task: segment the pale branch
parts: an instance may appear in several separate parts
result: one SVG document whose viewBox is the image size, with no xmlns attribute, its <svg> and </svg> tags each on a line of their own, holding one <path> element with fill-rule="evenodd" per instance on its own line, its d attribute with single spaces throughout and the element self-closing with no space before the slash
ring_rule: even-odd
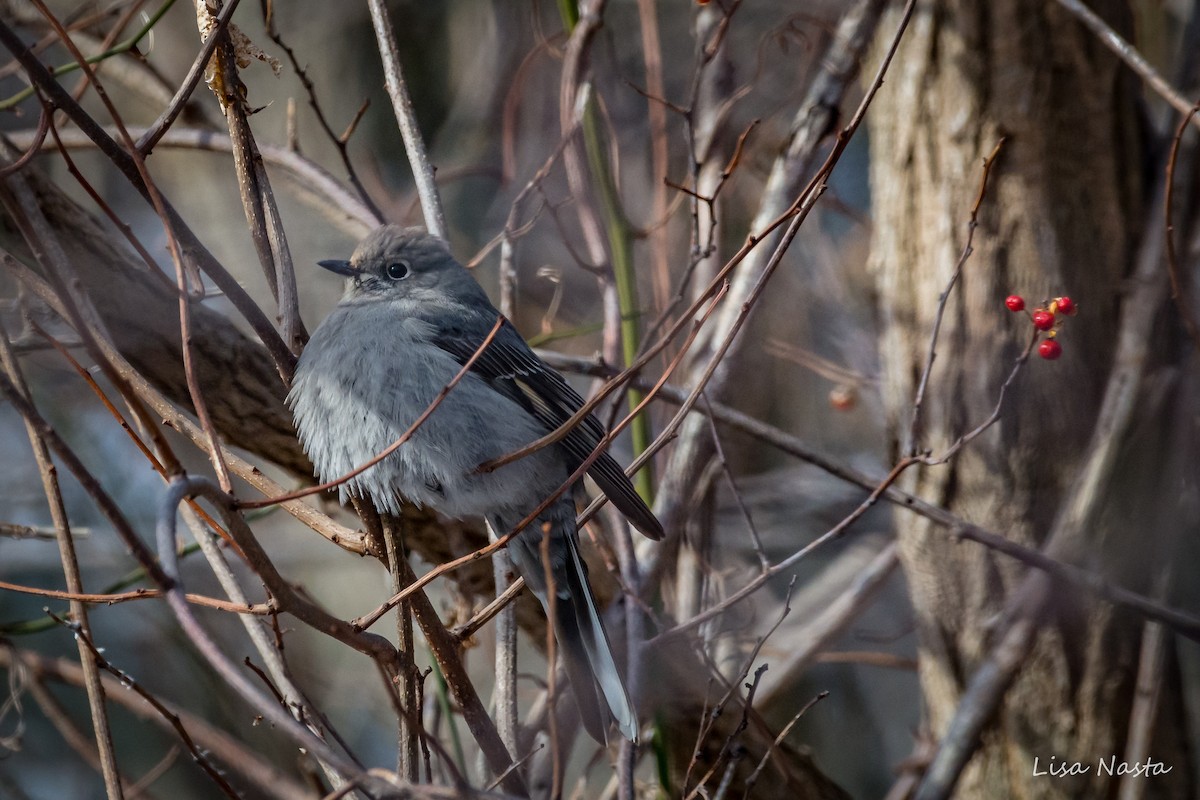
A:
<svg viewBox="0 0 1200 800">
<path fill-rule="evenodd" d="M 764 245 L 747 253 L 745 262 L 734 276 L 726 306 L 705 343 L 706 354 L 728 358 L 707 390 L 713 399 L 724 401 L 744 339 L 735 343 L 735 338 L 763 285 L 781 258 L 783 240 L 774 233 L 782 216 L 793 216 L 800 201 L 810 202 L 833 167 L 857 125 L 852 123 L 839 133 L 837 143 L 814 179 L 809 175 L 817 159 L 817 148 L 835 124 L 842 98 L 852 85 L 886 2 L 882 0 L 861 0 L 845 15 L 822 63 L 827 65 L 814 80 L 794 120 L 788 146 L 775 161 L 756 216 L 750 226 L 754 240 Z M 666 470 L 657 507 L 669 532 L 681 523 L 684 499 L 711 452 L 711 440 L 701 419 L 695 419 L 683 427 Z M 874 92 L 869 92 L 855 117 L 859 121 Z M 897 45 L 909 18 L 904 16 L 894 40 Z M 872 84 L 877 87 L 882 80 L 882 71 Z"/>
<path fill-rule="evenodd" d="M 246 100 L 248 91 L 240 77 L 234 43 L 227 29 L 218 27 L 208 8 L 212 0 L 194 0 L 202 36 L 218 39 L 210 85 L 222 108 L 233 147 L 232 152 L 238 187 L 248 227 L 264 276 L 277 304 L 282 337 L 293 353 L 299 354 L 308 337 L 300 316 L 294 268 L 279 209 L 249 121 L 250 112 Z"/>
<path fill-rule="evenodd" d="M 1161 75 L 1137 49 L 1080 0 L 1048 0 L 1055 2 L 1077 18 L 1087 28 L 1110 50 L 1174 109 L 1181 114 L 1188 115 L 1191 122 L 1200 128 L 1200 119 L 1189 116 L 1194 104 L 1173 87 L 1167 79 Z"/>
<path fill-rule="evenodd" d="M 268 165 L 279 167 L 288 174 L 299 199 L 326 217 L 350 236 L 362 237 L 379 223 L 371 210 L 320 165 L 295 150 L 263 143 L 259 152 Z M 198 128 L 181 127 L 177 125 L 164 133 L 155 146 L 202 152 L 232 153 L 233 144 L 227 134 Z M 72 149 L 91 149 L 96 147 L 95 142 L 79 129 L 60 131 L 60 140 L 65 147 Z M 8 135 L 13 143 L 24 148 L 31 147 L 34 135 L 27 131 L 17 131 Z M 145 136 L 151 129 L 129 127 L 130 134 Z M 110 136 L 113 132 L 108 128 L 103 128 Z M 47 145 L 42 145 L 43 150 L 49 149 Z"/>
<path fill-rule="evenodd" d="M 385 83 L 405 146 L 421 203 L 428 231 L 444 239 L 449 237 L 433 167 L 429 160 L 408 92 L 400 62 L 398 46 L 390 17 L 383 0 L 368 0 L 368 6 L 384 71 Z"/>
</svg>

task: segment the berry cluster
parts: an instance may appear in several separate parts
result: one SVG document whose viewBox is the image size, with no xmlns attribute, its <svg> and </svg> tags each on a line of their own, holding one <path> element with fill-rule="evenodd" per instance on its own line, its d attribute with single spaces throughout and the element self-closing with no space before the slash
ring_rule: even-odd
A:
<svg viewBox="0 0 1200 800">
<path fill-rule="evenodd" d="M 1058 326 L 1062 316 L 1074 316 L 1078 310 L 1077 305 L 1070 297 L 1060 296 L 1034 309 L 1029 315 L 1035 329 L 1040 332 L 1045 332 L 1046 336 L 1038 345 L 1038 353 L 1043 359 L 1054 360 L 1061 356 L 1062 348 L 1056 339 Z M 1011 312 L 1021 312 L 1027 307 L 1023 297 L 1014 294 L 1006 297 L 1005 304 Z"/>
</svg>

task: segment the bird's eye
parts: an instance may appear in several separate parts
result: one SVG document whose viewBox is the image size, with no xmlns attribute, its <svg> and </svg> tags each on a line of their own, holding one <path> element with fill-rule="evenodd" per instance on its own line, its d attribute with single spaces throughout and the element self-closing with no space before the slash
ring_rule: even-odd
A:
<svg viewBox="0 0 1200 800">
<path fill-rule="evenodd" d="M 398 261 L 388 264 L 385 268 L 385 274 L 388 279 L 395 281 L 401 280 L 408 276 L 410 272 L 410 266 L 408 262 L 404 261 Z"/>
</svg>

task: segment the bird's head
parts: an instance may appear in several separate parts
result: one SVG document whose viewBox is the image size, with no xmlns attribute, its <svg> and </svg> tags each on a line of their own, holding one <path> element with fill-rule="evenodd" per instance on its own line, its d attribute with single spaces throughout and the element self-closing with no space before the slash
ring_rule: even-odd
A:
<svg viewBox="0 0 1200 800">
<path fill-rule="evenodd" d="M 324 268 L 348 278 L 346 291 L 342 299 L 342 304 L 358 304 L 404 300 L 424 304 L 440 304 L 466 301 L 483 292 L 466 269 L 454 259 L 446 242 L 420 228 L 406 228 L 386 224 L 372 232 L 358 245 L 349 260 L 323 260 L 317 263 Z"/>
</svg>

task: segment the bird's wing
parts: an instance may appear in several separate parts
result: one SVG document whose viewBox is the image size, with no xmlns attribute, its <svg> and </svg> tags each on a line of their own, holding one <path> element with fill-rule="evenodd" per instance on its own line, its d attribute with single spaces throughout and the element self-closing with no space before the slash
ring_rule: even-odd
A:
<svg viewBox="0 0 1200 800">
<path fill-rule="evenodd" d="M 488 382 L 494 388 L 522 405 L 550 431 L 557 429 L 583 406 L 584 400 L 559 373 L 539 359 L 512 325 L 506 319 L 487 349 L 474 361 L 471 371 Z M 589 467 L 589 473 L 611 501 L 644 535 L 656 540 L 663 536 L 661 524 L 639 495 L 617 462 L 606 451 Z M 493 319 L 449 327 L 442 319 L 436 327 L 435 344 L 464 365 L 483 342 L 494 323 Z M 606 433 L 600 422 L 591 413 L 571 429 L 559 443 L 568 456 L 571 469 L 577 468 L 599 445 Z"/>
</svg>

